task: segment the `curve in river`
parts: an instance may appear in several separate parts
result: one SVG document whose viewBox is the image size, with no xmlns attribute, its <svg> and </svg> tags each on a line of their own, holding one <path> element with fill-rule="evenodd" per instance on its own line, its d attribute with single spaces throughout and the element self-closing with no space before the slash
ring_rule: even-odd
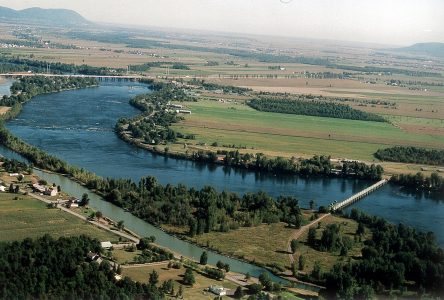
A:
<svg viewBox="0 0 444 300">
<path fill-rule="evenodd" d="M 130 178 L 137 181 L 142 176 L 153 175 L 162 183 L 183 183 L 188 186 L 199 188 L 205 185 L 211 185 L 220 191 L 224 189 L 240 193 L 263 190 L 274 196 L 283 195 L 296 196 L 303 206 L 308 206 L 308 202 L 314 198 L 317 205 L 326 205 L 334 201 L 344 199 L 368 186 L 369 182 L 347 179 L 311 178 L 307 179 L 296 176 L 279 176 L 198 163 L 152 155 L 146 151 L 138 149 L 120 140 L 113 132 L 113 126 L 118 118 L 131 116 L 139 112 L 128 104 L 128 100 L 137 94 L 149 91 L 146 85 L 129 82 L 103 82 L 99 87 L 42 95 L 25 104 L 23 111 L 17 119 L 8 122 L 7 127 L 16 135 L 28 142 L 75 165 L 79 166 L 106 177 Z M 418 229 L 435 232 L 440 243 L 444 245 L 444 202 L 431 199 L 426 195 L 409 195 L 402 193 L 398 187 L 387 185 L 355 205 L 366 212 L 383 217 L 395 223 L 402 222 L 413 226 Z"/>
</svg>

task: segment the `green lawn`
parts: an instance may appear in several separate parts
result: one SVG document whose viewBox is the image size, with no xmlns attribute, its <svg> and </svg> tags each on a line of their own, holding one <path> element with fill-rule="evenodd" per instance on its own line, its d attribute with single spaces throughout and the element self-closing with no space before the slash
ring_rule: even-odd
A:
<svg viewBox="0 0 444 300">
<path fill-rule="evenodd" d="M 185 121 L 172 127 L 180 132 L 196 134 L 196 141 L 210 144 L 217 141 L 219 145 L 226 144 L 242 145 L 251 148 L 265 152 L 288 156 L 299 154 L 311 155 L 316 154 L 325 154 L 334 156 L 369 160 L 373 159 L 372 155 L 377 149 L 392 145 L 410 145 L 434 148 L 444 148 L 444 137 L 406 132 L 388 123 L 349 120 L 264 112 L 254 110 L 244 104 L 222 103 L 214 101 L 203 100 L 198 102 L 187 104 L 194 114 L 187 116 Z"/>
<path fill-rule="evenodd" d="M 28 196 L 18 195 L 19 200 L 14 200 L 15 194 L 4 193 L 0 193 L 0 241 L 10 241 L 21 240 L 28 237 L 34 238 L 49 234 L 55 238 L 63 236 L 76 236 L 85 234 L 103 241 L 117 241 L 118 237 L 113 234 L 95 227 L 94 226 L 58 209 L 48 209 L 45 204 Z"/>
</svg>

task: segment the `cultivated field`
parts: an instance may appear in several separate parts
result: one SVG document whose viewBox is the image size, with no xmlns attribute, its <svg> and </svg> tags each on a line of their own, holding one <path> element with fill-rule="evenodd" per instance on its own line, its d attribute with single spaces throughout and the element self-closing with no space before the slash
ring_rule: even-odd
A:
<svg viewBox="0 0 444 300">
<path fill-rule="evenodd" d="M 286 157 L 297 156 L 311 156 L 315 154 L 323 154 L 338 158 L 359 159 L 369 161 L 374 161 L 373 154 L 377 149 L 394 145 L 408 145 L 440 149 L 444 147 L 444 135 L 432 135 L 409 132 L 388 123 L 348 120 L 274 113 L 257 111 L 240 102 L 236 104 L 205 100 L 194 103 L 187 103 L 187 107 L 192 110 L 193 114 L 185 117 L 186 120 L 172 127 L 180 132 L 196 134 L 196 143 L 205 143 L 209 145 L 216 141 L 219 146 L 226 145 L 246 146 L 245 152 L 263 152 L 270 155 L 278 155 Z"/>
<path fill-rule="evenodd" d="M 45 204 L 28 196 L 5 193 L 0 193 L 0 241 L 10 241 L 21 240 L 28 237 L 35 238 L 48 234 L 56 238 L 64 236 L 77 236 L 83 234 L 96 238 L 102 241 L 118 241 L 117 236 L 97 228 L 92 225 L 58 209 L 48 209 Z M 17 196 L 18 200 L 14 200 Z"/>
</svg>

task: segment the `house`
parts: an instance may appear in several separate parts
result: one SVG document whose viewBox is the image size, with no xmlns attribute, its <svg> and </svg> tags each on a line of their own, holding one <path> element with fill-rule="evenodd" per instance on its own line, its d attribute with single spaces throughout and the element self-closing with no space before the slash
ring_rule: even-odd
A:
<svg viewBox="0 0 444 300">
<path fill-rule="evenodd" d="M 106 242 L 101 242 L 101 247 L 104 249 L 108 250 L 112 248 L 112 243 L 109 241 L 104 241 Z"/>
<path fill-rule="evenodd" d="M 5 192 L 6 190 L 6 188 L 4 186 L 0 185 L 0 192 Z"/>
<path fill-rule="evenodd" d="M 218 286 L 212 285 L 209 287 L 209 291 L 219 296 L 225 296 L 227 293 L 226 289 L 221 286 Z"/>
<path fill-rule="evenodd" d="M 87 253 L 87 260 L 90 261 L 95 261 L 99 259 L 100 258 L 99 254 L 95 253 L 90 251 L 90 252 Z"/>
<path fill-rule="evenodd" d="M 185 110 L 181 109 L 180 108 L 179 113 L 186 114 L 190 114 L 193 113 L 189 110 Z"/>
<path fill-rule="evenodd" d="M 48 188 L 50 189 L 45 189 L 44 193 L 43 191 L 44 194 L 52 197 L 57 196 L 58 192 L 56 188 Z"/>
<path fill-rule="evenodd" d="M 176 104 L 170 104 L 170 107 L 175 108 L 181 109 L 184 107 L 182 105 Z"/>
<path fill-rule="evenodd" d="M 19 173 L 10 173 L 9 176 L 12 177 L 16 177 L 20 175 Z"/>
<path fill-rule="evenodd" d="M 34 192 L 44 193 L 46 190 L 47 189 L 43 186 L 36 183 L 32 185 Z"/>
</svg>

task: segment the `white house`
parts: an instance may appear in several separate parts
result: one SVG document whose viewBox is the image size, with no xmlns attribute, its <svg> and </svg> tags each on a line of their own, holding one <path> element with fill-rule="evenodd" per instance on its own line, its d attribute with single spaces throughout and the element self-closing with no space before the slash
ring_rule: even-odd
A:
<svg viewBox="0 0 444 300">
<path fill-rule="evenodd" d="M 2 185 L 0 185 L 0 192 L 5 192 L 6 190 L 6 188 Z"/>
<path fill-rule="evenodd" d="M 107 249 L 107 250 L 112 248 L 112 243 L 109 241 L 104 241 L 106 242 L 101 242 L 101 246 L 103 249 Z"/>
<path fill-rule="evenodd" d="M 223 296 L 227 294 L 227 293 L 226 289 L 221 286 L 218 286 L 212 285 L 209 287 L 209 291 L 219 296 Z"/>
</svg>

